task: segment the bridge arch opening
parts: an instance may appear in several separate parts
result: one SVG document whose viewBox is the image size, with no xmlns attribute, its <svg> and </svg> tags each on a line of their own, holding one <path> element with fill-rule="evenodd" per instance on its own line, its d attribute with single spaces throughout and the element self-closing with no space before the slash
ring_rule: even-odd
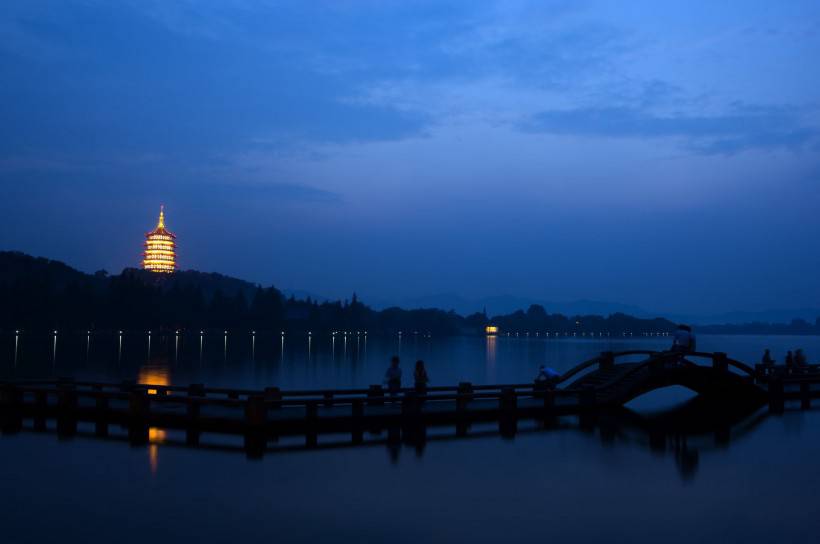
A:
<svg viewBox="0 0 820 544">
<path fill-rule="evenodd" d="M 642 413 L 650 413 L 668 410 L 684 404 L 689 401 L 698 396 L 698 393 L 691 389 L 681 385 L 671 385 L 646 392 L 636 397 L 625 404 L 625 407 L 635 412 Z"/>
</svg>

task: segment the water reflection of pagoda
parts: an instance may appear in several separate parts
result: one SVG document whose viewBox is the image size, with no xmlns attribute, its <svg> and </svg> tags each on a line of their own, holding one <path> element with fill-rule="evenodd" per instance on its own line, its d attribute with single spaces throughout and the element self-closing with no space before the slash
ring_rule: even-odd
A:
<svg viewBox="0 0 820 544">
<path fill-rule="evenodd" d="M 176 236 L 171 232 L 166 229 L 164 218 L 164 207 L 161 206 L 159 218 L 157 226 L 154 230 L 146 234 L 146 240 L 144 244 L 143 263 L 143 269 L 159 273 L 171 273 L 175 271 L 176 267 Z"/>
</svg>

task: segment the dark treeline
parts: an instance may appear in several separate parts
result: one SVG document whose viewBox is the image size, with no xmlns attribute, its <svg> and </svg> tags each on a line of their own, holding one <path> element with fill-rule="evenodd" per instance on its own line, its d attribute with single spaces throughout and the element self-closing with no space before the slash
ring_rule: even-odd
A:
<svg viewBox="0 0 820 544">
<path fill-rule="evenodd" d="M 0 326 L 4 329 L 35 329 L 104 330 L 150 328 L 182 329 L 189 328 L 242 328 L 262 330 L 366 330 L 373 333 L 392 333 L 398 331 L 429 333 L 439 335 L 480 334 L 488 324 L 498 325 L 502 331 L 615 334 L 672 331 L 675 324 L 665 319 L 641 319 L 625 315 L 568 317 L 558 314 L 549 314 L 542 306 L 534 305 L 527 310 L 500 316 L 487 316 L 485 312 L 462 317 L 451 310 L 429 309 L 408 310 L 393 308 L 377 311 L 366 306 L 353 294 L 348 301 L 322 302 L 286 297 L 275 287 L 266 288 L 226 276 L 190 271 L 161 275 L 129 268 L 118 275 L 109 275 L 103 271 L 87 275 L 62 263 L 14 252 L 0 252 Z"/>
</svg>

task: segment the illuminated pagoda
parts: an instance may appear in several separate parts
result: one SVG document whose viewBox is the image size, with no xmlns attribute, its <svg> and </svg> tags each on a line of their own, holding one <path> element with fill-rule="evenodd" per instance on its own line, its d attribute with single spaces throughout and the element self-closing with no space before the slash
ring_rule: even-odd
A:
<svg viewBox="0 0 820 544">
<path fill-rule="evenodd" d="M 166 229 L 164 218 L 164 207 L 161 206 L 157 227 L 152 231 L 146 234 L 146 240 L 144 244 L 143 263 L 143 269 L 159 273 L 171 273 L 175 271 L 176 267 L 176 236 L 171 232 Z"/>
</svg>

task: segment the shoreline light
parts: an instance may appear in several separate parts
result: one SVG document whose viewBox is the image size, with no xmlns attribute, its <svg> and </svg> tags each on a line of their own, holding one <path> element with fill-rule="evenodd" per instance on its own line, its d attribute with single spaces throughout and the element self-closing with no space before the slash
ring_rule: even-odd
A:
<svg viewBox="0 0 820 544">
<path fill-rule="evenodd" d="M 161 206 L 159 218 L 157 226 L 154 230 L 145 235 L 143 258 L 142 264 L 144 269 L 154 272 L 161 273 L 173 273 L 176 269 L 176 236 L 165 227 L 164 214 L 164 206 Z"/>
</svg>

